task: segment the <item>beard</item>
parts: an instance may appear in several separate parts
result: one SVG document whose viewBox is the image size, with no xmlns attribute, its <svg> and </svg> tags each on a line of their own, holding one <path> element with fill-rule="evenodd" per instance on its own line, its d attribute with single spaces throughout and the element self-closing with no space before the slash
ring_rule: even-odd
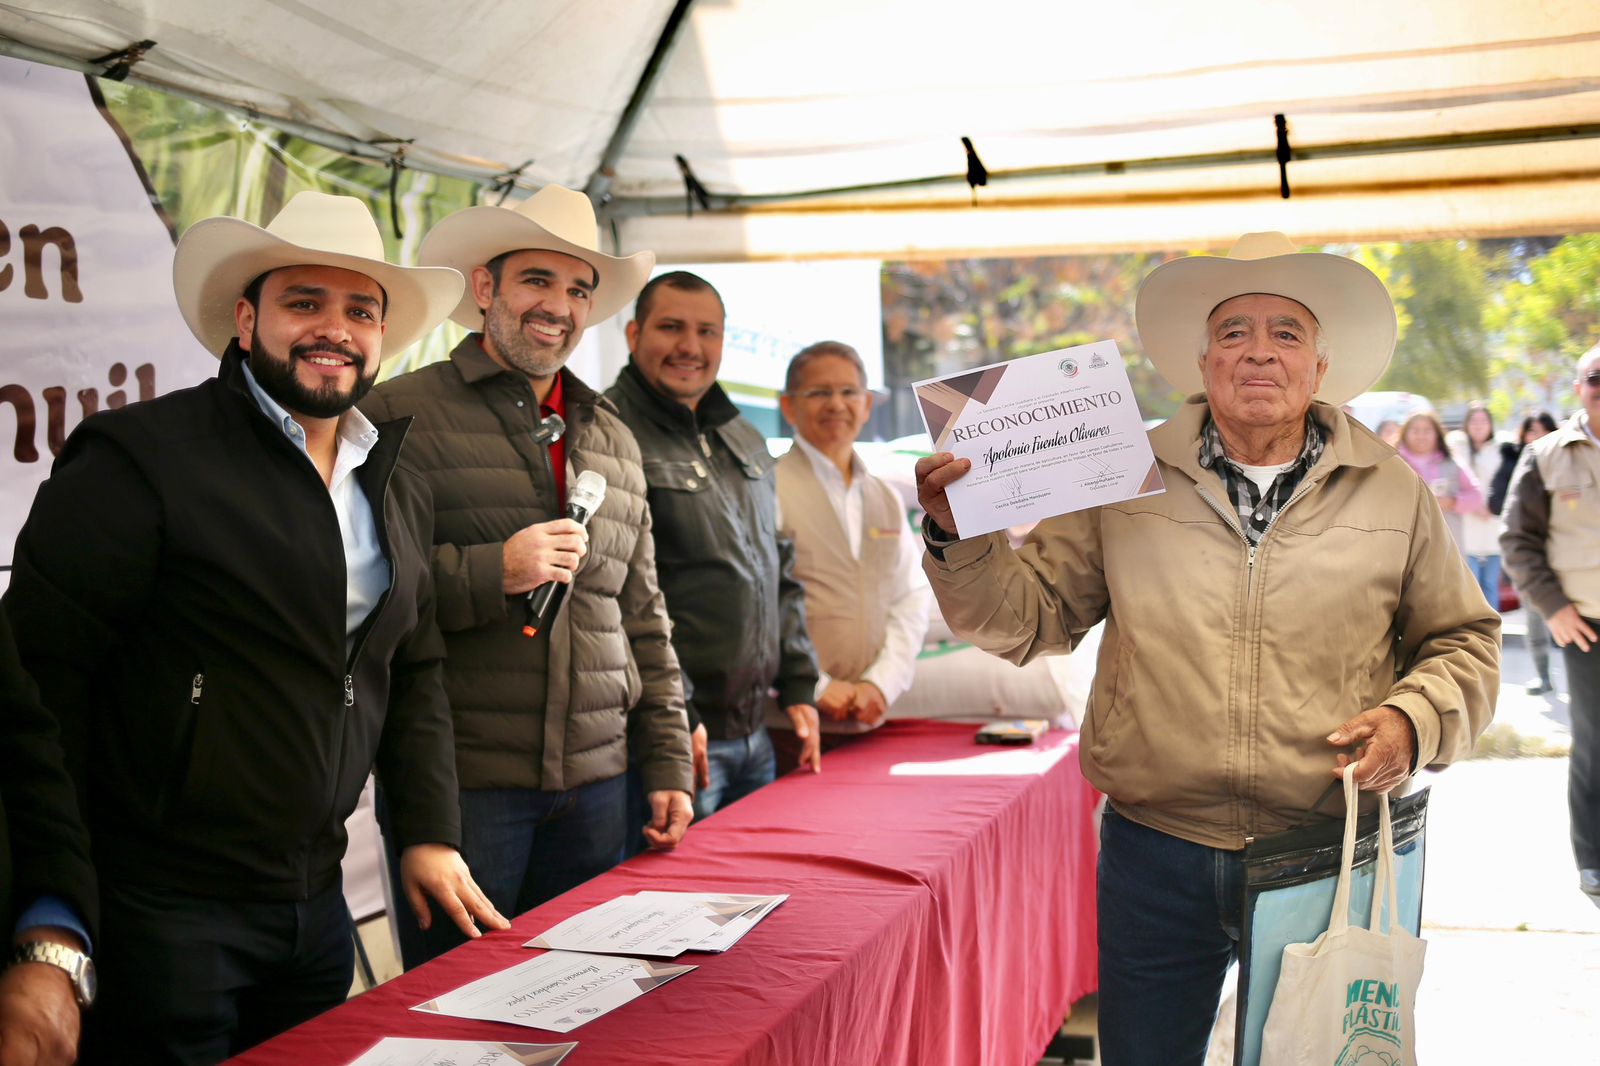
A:
<svg viewBox="0 0 1600 1066">
<path fill-rule="evenodd" d="M 574 322 L 570 317 L 557 317 L 535 312 L 517 316 L 496 298 L 491 304 L 485 317 L 485 334 L 495 351 L 515 369 L 530 378 L 548 378 L 557 373 L 569 358 L 579 338 Z M 540 322 L 566 329 L 565 339 L 557 349 L 538 346 L 525 335 L 524 328 L 528 322 Z"/>
<path fill-rule="evenodd" d="M 288 411 L 313 418 L 337 418 L 365 397 L 376 384 L 376 370 L 370 376 L 365 373 L 367 360 L 358 350 L 324 341 L 291 347 L 287 357 L 279 357 L 266 348 L 258 329 L 252 330 L 252 348 L 248 354 L 251 373 L 264 392 Z M 297 361 L 319 351 L 351 359 L 357 374 L 357 381 L 347 389 L 341 389 L 335 382 L 327 381 L 313 388 L 305 385 L 296 377 L 295 366 Z"/>
</svg>

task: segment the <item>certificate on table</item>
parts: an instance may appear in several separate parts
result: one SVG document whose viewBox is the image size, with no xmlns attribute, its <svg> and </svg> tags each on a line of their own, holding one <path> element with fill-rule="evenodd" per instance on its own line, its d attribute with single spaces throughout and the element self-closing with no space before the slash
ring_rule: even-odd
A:
<svg viewBox="0 0 1600 1066">
<path fill-rule="evenodd" d="M 410 1009 L 420 1012 L 515 1024 L 565 1033 L 599 1017 L 688 972 L 696 967 L 655 961 L 559 951 L 552 951 L 468 984 Z"/>
<path fill-rule="evenodd" d="M 966 538 L 1078 510 L 1165 492 L 1121 356 L 1111 340 L 1020 358 L 913 384 L 934 449 L 972 460 L 973 470 L 946 490 L 960 534 Z"/>
<path fill-rule="evenodd" d="M 640 893 L 616 898 L 582 912 L 544 931 L 523 946 L 586 952 L 652 956 L 673 958 L 709 939 L 740 916 L 763 903 L 766 897 L 750 897 L 748 902 L 731 902 L 729 897 L 692 893 Z"/>
<path fill-rule="evenodd" d="M 557 1066 L 577 1046 L 576 1042 L 556 1044 L 504 1043 L 416 1038 L 386 1037 L 347 1066 L 497 1066 Z"/>
<path fill-rule="evenodd" d="M 729 949 L 777 907 L 789 898 L 788 894 L 772 895 L 753 895 L 706 893 L 682 893 L 643 891 L 635 894 L 639 897 L 664 897 L 699 901 L 727 920 L 717 931 L 693 946 L 689 950 L 714 953 L 720 953 Z"/>
</svg>

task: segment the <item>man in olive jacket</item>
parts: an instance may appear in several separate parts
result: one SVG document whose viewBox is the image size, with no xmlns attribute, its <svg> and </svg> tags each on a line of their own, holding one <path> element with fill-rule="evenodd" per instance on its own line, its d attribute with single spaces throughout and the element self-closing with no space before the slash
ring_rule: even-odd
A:
<svg viewBox="0 0 1600 1066">
<path fill-rule="evenodd" d="M 428 478 L 436 506 L 433 565 L 448 656 L 445 673 L 453 714 L 463 822 L 463 851 L 488 896 L 504 913 L 519 914 L 606 870 L 622 854 L 629 746 L 638 751 L 652 816 L 642 835 L 653 847 L 673 847 L 692 818 L 689 740 L 680 677 L 656 570 L 639 448 L 612 406 L 564 367 L 586 324 L 602 320 L 627 304 L 648 275 L 653 255 L 618 258 L 600 253 L 593 210 L 586 196 L 551 184 L 515 208 L 477 207 L 457 212 L 434 226 L 419 250 L 420 263 L 459 268 L 471 281 L 453 319 L 474 330 L 444 361 L 380 385 L 363 407 L 373 417 L 415 416 L 408 457 Z M 563 516 L 568 488 L 590 471 L 604 475 L 608 490 L 586 528 Z M 404 962 L 411 967 L 461 941 L 437 921 L 428 932 L 401 927 Z M 529 592 L 552 581 L 569 587 L 558 613 L 525 636 Z M 535 435 L 552 414 L 565 424 L 560 440 L 540 441 Z"/>
</svg>

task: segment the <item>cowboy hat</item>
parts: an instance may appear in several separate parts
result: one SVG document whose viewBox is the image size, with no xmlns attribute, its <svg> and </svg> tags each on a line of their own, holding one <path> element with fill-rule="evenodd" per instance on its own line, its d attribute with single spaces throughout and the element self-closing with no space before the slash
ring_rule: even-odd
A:
<svg viewBox="0 0 1600 1066">
<path fill-rule="evenodd" d="M 174 289 L 183 318 L 206 349 L 219 357 L 237 333 L 235 307 L 251 280 L 277 268 L 306 265 L 339 267 L 366 275 L 382 287 L 388 299 L 381 353 L 386 357 L 405 350 L 441 322 L 460 297 L 465 280 L 456 271 L 432 267 L 400 267 L 386 262 L 382 237 L 366 204 L 357 198 L 305 191 L 294 196 L 265 228 L 229 216 L 206 218 L 189 227 L 176 246 L 173 270 Z"/>
<path fill-rule="evenodd" d="M 475 206 L 452 213 L 435 225 L 425 237 L 418 251 L 419 263 L 454 268 L 470 279 L 472 270 L 505 253 L 527 250 L 551 250 L 578 258 L 596 269 L 597 282 L 587 322 L 591 325 L 612 316 L 632 301 L 649 277 L 655 262 L 654 252 L 643 251 L 628 257 L 614 257 L 598 251 L 599 231 L 592 203 L 584 194 L 552 183 L 515 206 Z M 483 329 L 483 315 L 469 283 L 450 319 L 472 331 Z"/>
<path fill-rule="evenodd" d="M 1236 296 L 1259 293 L 1287 297 L 1305 306 L 1316 318 L 1326 344 L 1328 366 L 1316 398 L 1337 406 L 1368 390 L 1386 371 L 1396 345 L 1397 323 L 1393 300 L 1377 276 L 1352 258 L 1320 252 L 1300 252 L 1283 233 L 1267 232 L 1243 235 L 1226 257 L 1195 256 L 1169 261 L 1152 272 L 1141 285 L 1136 302 L 1136 325 L 1147 356 L 1169 383 L 1187 395 L 1203 390 L 1199 359 L 1205 344 L 1204 326 L 1215 307 Z"/>
</svg>

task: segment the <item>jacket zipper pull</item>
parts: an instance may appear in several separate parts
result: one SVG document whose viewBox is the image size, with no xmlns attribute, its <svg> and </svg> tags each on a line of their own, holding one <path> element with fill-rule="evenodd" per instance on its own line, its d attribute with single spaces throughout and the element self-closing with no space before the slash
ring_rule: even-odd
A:
<svg viewBox="0 0 1600 1066">
<path fill-rule="evenodd" d="M 192 705 L 199 705 L 201 698 L 203 689 L 204 677 L 202 673 L 198 673 L 193 676 L 191 684 L 191 697 L 190 701 Z"/>
<path fill-rule="evenodd" d="M 349 707 L 354 706 L 353 676 L 347 674 L 344 678 L 344 706 Z"/>
</svg>

